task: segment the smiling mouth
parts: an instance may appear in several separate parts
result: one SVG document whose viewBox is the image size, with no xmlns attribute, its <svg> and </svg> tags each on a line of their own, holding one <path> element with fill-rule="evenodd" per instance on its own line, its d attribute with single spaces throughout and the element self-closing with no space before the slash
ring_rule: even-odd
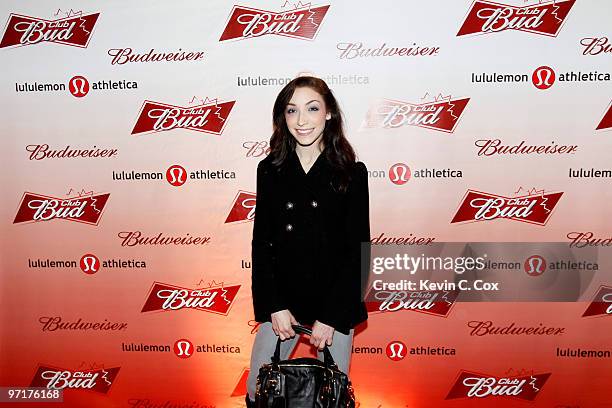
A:
<svg viewBox="0 0 612 408">
<path fill-rule="evenodd" d="M 310 128 L 312 129 L 296 129 L 296 132 L 300 135 L 304 136 L 308 135 L 313 132 L 314 128 Z"/>
</svg>

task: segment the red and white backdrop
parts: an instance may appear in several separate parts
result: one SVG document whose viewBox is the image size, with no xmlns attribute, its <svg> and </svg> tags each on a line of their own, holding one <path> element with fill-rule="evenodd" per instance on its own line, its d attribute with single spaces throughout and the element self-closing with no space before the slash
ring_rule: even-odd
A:
<svg viewBox="0 0 612 408">
<path fill-rule="evenodd" d="M 372 243 L 398 242 L 409 248 L 453 241 L 562 242 L 569 248 L 603 248 L 611 244 L 612 36 L 610 28 L 611 3 L 601 0 L 518 1 L 340 1 L 313 3 L 262 0 L 239 2 L 210 1 L 60 2 L 4 1 L 0 15 L 6 21 L 1 40 L 2 164 L 0 342 L 0 386 L 63 388 L 65 406 L 110 407 L 236 407 L 242 405 L 254 328 L 250 283 L 250 250 L 255 200 L 255 168 L 267 153 L 273 100 L 284 84 L 304 71 L 326 79 L 342 106 L 351 143 L 369 168 Z M 605 271 L 580 290 L 580 302 L 447 303 L 427 313 L 410 309 L 374 310 L 355 336 L 351 375 L 360 407 L 500 406 L 585 407 L 612 406 L 611 331 L 612 278 Z M 483 218 L 465 202 L 496 203 Z M 541 211 L 507 212 L 535 203 Z M 296 355 L 310 355 L 305 342 L 296 349 Z"/>
</svg>

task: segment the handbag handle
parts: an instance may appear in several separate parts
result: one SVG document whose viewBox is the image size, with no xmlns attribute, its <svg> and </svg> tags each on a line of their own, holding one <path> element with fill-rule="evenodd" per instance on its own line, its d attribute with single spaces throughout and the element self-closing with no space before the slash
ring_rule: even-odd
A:
<svg viewBox="0 0 612 408">
<path fill-rule="evenodd" d="M 323 349 L 324 358 L 324 362 L 326 366 L 335 366 L 336 364 L 326 344 Z M 277 364 L 280 360 L 280 348 L 281 340 L 279 336 L 276 346 L 274 354 L 272 357 L 272 362 Z M 299 325 L 291 325 L 295 332 L 300 333 L 306 334 L 310 336 L 312 334 L 312 330 L 306 327 Z"/>
</svg>

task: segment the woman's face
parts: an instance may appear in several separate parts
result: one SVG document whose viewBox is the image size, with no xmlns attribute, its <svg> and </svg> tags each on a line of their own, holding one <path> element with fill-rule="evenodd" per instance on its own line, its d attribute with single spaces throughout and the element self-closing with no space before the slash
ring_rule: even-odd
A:
<svg viewBox="0 0 612 408">
<path fill-rule="evenodd" d="M 315 141 L 322 133 L 324 129 L 326 120 L 331 119 L 331 114 L 327 111 L 323 98 L 319 93 L 308 87 L 296 88 L 291 99 L 285 109 L 285 119 L 290 132 L 299 144 L 308 145 Z"/>
</svg>

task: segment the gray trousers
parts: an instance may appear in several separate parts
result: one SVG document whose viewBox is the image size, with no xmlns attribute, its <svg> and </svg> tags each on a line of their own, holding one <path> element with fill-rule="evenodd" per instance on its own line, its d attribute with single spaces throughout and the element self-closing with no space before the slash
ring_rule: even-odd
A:
<svg viewBox="0 0 612 408">
<path fill-rule="evenodd" d="M 247 391 L 250 399 L 255 401 L 256 381 L 259 369 L 263 364 L 271 362 L 271 358 L 274 352 L 278 338 L 272 328 L 272 322 L 265 322 L 260 324 L 252 348 L 249 374 L 247 380 Z M 333 358 L 339 369 L 348 375 L 352 348 L 354 329 L 351 329 L 348 336 L 334 330 L 332 345 L 328 347 Z M 296 333 L 294 337 L 281 342 L 280 355 L 280 360 L 286 360 L 292 352 L 297 344 L 298 339 L 300 335 Z M 323 360 L 323 353 L 317 350 L 318 359 Z"/>
</svg>

